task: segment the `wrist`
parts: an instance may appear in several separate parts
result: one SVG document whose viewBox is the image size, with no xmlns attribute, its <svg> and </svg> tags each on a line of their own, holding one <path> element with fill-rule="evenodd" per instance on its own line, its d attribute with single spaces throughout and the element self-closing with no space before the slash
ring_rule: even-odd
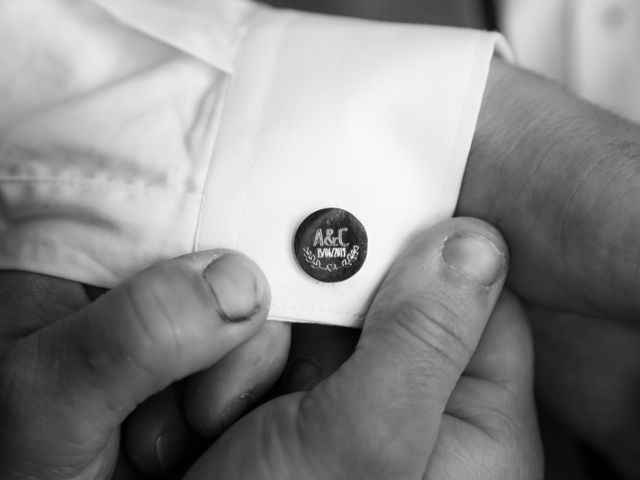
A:
<svg viewBox="0 0 640 480">
<path fill-rule="evenodd" d="M 636 213 L 640 195 L 640 176 L 636 165 L 640 154 L 640 130 L 637 126 L 573 96 L 554 83 L 496 60 L 493 61 L 455 215 L 479 217 L 496 225 L 507 238 L 512 256 L 509 285 L 528 301 L 590 314 L 604 313 L 627 316 L 640 310 L 635 297 L 635 267 L 640 259 L 639 255 L 627 247 L 636 243 L 640 226 Z"/>
<path fill-rule="evenodd" d="M 520 195 L 527 179 L 537 181 L 538 177 L 532 175 L 549 153 L 549 149 L 555 142 L 554 136 L 556 128 L 547 129 L 548 119 L 556 116 L 552 106 L 540 101 L 550 93 L 537 91 L 542 80 L 494 57 L 492 63 L 464 176 L 455 215 L 479 216 L 494 223 L 502 221 L 513 207 L 512 200 Z M 546 81 L 544 86 L 548 89 Z"/>
</svg>

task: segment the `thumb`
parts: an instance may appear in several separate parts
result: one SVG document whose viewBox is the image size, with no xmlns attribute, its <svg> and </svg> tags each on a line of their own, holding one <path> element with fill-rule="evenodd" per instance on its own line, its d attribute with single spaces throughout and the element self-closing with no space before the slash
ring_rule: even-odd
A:
<svg viewBox="0 0 640 480">
<path fill-rule="evenodd" d="M 414 241 L 390 269 L 369 310 L 358 347 L 351 359 L 314 393 L 324 400 L 318 404 L 321 412 L 325 404 L 334 406 L 333 415 L 343 435 L 351 436 L 351 440 L 332 438 L 328 440 L 340 445 L 347 444 L 352 451 L 345 456 L 363 463 L 353 468 L 375 468 L 386 473 L 380 477 L 395 478 L 405 474 L 409 478 L 417 478 L 424 473 L 425 464 L 437 439 L 441 419 L 449 398 L 475 350 L 501 289 L 507 269 L 506 247 L 499 233 L 485 222 L 467 218 L 458 218 L 439 224 Z"/>
<path fill-rule="evenodd" d="M 21 368 L 39 372 L 30 392 L 51 397 L 48 408 L 63 408 L 65 413 L 71 411 L 75 422 L 84 422 L 92 429 L 105 434 L 120 423 L 141 401 L 175 381 L 209 366 L 257 332 L 266 316 L 270 297 L 268 285 L 263 274 L 250 259 L 228 251 L 216 251 L 188 255 L 164 263 L 145 271 L 106 294 L 94 303 L 68 318 L 39 331 L 23 340 L 17 351 L 23 353 Z"/>
<path fill-rule="evenodd" d="M 235 425 L 197 462 L 186 479 L 208 478 L 212 469 L 233 478 L 422 478 L 438 434 L 440 422 L 451 392 L 471 358 L 503 284 L 507 266 L 506 247 L 498 232 L 483 221 L 462 218 L 442 222 L 415 239 L 388 272 L 368 312 L 356 351 L 333 375 L 308 392 L 281 397 L 264 405 Z"/>
</svg>

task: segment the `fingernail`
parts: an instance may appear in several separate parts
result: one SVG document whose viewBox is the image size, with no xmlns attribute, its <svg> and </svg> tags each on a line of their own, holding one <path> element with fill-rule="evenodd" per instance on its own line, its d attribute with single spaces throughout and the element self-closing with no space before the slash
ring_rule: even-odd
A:
<svg viewBox="0 0 640 480">
<path fill-rule="evenodd" d="M 220 429 L 220 433 L 224 432 L 227 429 L 248 410 L 254 403 L 255 399 L 250 393 L 246 393 L 232 401 L 223 411 L 220 421 L 221 426 Z"/>
<path fill-rule="evenodd" d="M 171 471 L 182 459 L 184 438 L 179 432 L 171 431 L 167 431 L 156 438 L 155 447 L 156 455 L 161 466 L 164 471 L 167 472 Z"/>
<path fill-rule="evenodd" d="M 322 367 L 320 363 L 313 359 L 309 358 L 298 358 L 292 362 L 289 366 L 286 382 L 286 387 L 289 392 L 306 391 L 311 390 L 315 385 L 321 381 L 322 377 Z"/>
<path fill-rule="evenodd" d="M 265 295 L 264 287 L 262 282 L 248 260 L 238 255 L 228 253 L 214 259 L 203 272 L 204 277 L 210 286 L 217 303 L 221 318 L 228 322 L 235 323 L 249 320 L 262 306 Z"/>
<path fill-rule="evenodd" d="M 505 263 L 505 254 L 494 245 L 488 238 L 476 233 L 456 233 L 447 239 L 442 250 L 442 257 L 445 263 L 451 268 L 470 280 L 485 286 L 491 286 L 499 279 L 503 271 Z"/>
</svg>

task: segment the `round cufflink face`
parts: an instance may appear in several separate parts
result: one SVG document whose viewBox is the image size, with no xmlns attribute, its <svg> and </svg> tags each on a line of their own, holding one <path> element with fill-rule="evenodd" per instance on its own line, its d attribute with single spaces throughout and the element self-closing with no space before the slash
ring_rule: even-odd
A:
<svg viewBox="0 0 640 480">
<path fill-rule="evenodd" d="M 364 263 L 367 253 L 368 241 L 365 229 L 361 222 L 353 215 L 345 210 L 337 208 L 328 208 L 314 212 L 303 221 L 297 230 L 294 241 L 294 251 L 298 264 L 309 276 L 321 282 L 332 283 L 344 281 L 356 274 Z"/>
</svg>

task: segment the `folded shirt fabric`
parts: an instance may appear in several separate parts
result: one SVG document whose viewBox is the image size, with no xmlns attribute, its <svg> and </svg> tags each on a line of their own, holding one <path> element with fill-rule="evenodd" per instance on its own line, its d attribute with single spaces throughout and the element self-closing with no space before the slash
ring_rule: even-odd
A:
<svg viewBox="0 0 640 480">
<path fill-rule="evenodd" d="M 275 9 L 245 0 L 0 0 L 0 230 L 0 268 L 39 272 L 108 288 L 162 259 L 210 248 L 232 248 L 248 254 L 264 269 L 272 289 L 271 319 L 357 326 L 388 266 L 414 233 L 453 214 L 494 50 L 509 58 L 509 53 L 499 34 L 442 27 L 389 24 Z"/>
</svg>

